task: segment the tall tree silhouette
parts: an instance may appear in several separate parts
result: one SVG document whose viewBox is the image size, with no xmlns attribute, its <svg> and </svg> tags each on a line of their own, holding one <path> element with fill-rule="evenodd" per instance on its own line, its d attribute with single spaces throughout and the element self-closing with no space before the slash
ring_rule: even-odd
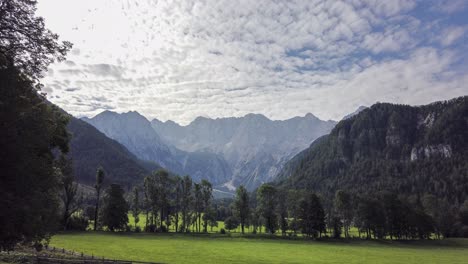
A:
<svg viewBox="0 0 468 264">
<path fill-rule="evenodd" d="M 244 234 L 244 230 L 246 222 L 250 213 L 249 200 L 249 196 L 247 191 L 245 187 L 241 185 L 237 188 L 236 193 L 236 197 L 234 203 L 237 215 L 238 215 L 240 222 L 242 234 Z"/>
<path fill-rule="evenodd" d="M 99 209 L 100 195 L 101 190 L 103 182 L 105 175 L 105 173 L 102 167 L 100 167 L 97 169 L 96 178 L 96 182 L 95 186 L 96 192 L 96 202 L 94 220 L 94 231 L 96 231 L 97 230 L 98 216 Z"/>
</svg>

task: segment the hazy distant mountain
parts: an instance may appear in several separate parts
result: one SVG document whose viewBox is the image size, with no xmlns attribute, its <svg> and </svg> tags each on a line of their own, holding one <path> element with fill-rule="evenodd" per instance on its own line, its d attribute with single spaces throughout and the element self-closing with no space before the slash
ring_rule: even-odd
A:
<svg viewBox="0 0 468 264">
<path fill-rule="evenodd" d="M 358 114 L 362 111 L 368 108 L 369 107 L 363 106 L 359 106 L 355 111 L 343 117 L 342 120 L 348 119 Z"/>
<path fill-rule="evenodd" d="M 182 175 L 189 174 L 195 181 L 199 181 L 204 178 L 215 184 L 223 183 L 230 179 L 231 173 L 227 164 L 221 156 L 212 153 L 197 151 L 199 152 L 192 152 L 182 151 L 171 145 L 165 143 L 151 126 L 150 122 L 144 117 L 136 112 L 131 112 L 119 114 L 111 111 L 105 111 L 90 119 L 85 117 L 83 120 L 89 123 L 109 137 L 121 143 L 140 159 L 155 162 L 159 164 L 163 167 L 175 173 Z"/>
<path fill-rule="evenodd" d="M 354 116 L 339 122 L 329 135 L 322 137 L 287 163 L 278 177 L 278 181 L 284 186 L 290 188 L 306 188 L 320 193 L 330 200 L 338 189 L 350 191 L 360 194 L 388 190 L 399 194 L 421 198 L 426 194 L 431 194 L 455 204 L 463 203 L 468 197 L 468 96 L 450 100 L 417 107 L 384 103 L 378 103 Z"/>
<path fill-rule="evenodd" d="M 109 138 L 91 125 L 73 117 L 70 117 L 70 121 L 68 125 L 68 129 L 71 135 L 69 155 L 73 158 L 73 168 L 75 176 L 78 182 L 92 186 L 95 182 L 96 171 L 99 166 L 103 167 L 106 173 L 105 182 L 110 183 L 118 183 L 126 187 L 141 183 L 143 177 L 151 171 L 160 168 L 157 164 L 139 160 L 123 146 L 115 140 Z"/>
<path fill-rule="evenodd" d="M 230 189 L 241 184 L 250 189 L 257 187 L 262 183 L 273 180 L 285 162 L 299 152 L 307 147 L 317 138 L 328 133 L 337 123 L 333 121 L 322 121 L 311 114 L 282 121 L 273 121 L 260 114 L 249 114 L 239 118 L 222 118 L 214 119 L 199 117 L 186 126 L 181 126 L 172 121 L 161 122 L 155 118 L 151 123 L 153 128 L 160 135 L 162 140 L 182 150 L 189 151 L 202 151 L 221 155 L 227 162 L 232 173 L 232 178 L 224 185 Z"/>
</svg>

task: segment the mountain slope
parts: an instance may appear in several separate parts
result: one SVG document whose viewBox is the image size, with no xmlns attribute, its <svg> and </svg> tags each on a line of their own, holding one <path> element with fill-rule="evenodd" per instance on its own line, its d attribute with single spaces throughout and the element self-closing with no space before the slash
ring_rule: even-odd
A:
<svg viewBox="0 0 468 264">
<path fill-rule="evenodd" d="M 172 121 L 162 122 L 156 119 L 151 122 L 152 126 L 165 142 L 185 151 L 202 151 L 219 154 L 226 160 L 232 172 L 232 178 L 224 185 L 230 189 L 242 184 L 251 190 L 263 183 L 274 180 L 284 163 L 300 151 L 309 146 L 311 142 L 318 137 L 328 133 L 337 124 L 333 121 L 322 121 L 311 114 L 282 121 L 273 121 L 260 114 L 249 114 L 239 118 L 222 118 L 214 119 L 199 117 L 187 126 L 181 126 Z"/>
<path fill-rule="evenodd" d="M 153 170 L 160 168 L 159 166 L 153 163 L 145 162 L 139 160 L 123 146 L 119 143 L 107 137 L 92 126 L 81 120 L 71 117 L 68 125 L 68 129 L 72 136 L 70 143 L 70 155 L 73 160 L 73 167 L 75 176 L 78 182 L 89 185 L 94 185 L 96 170 L 100 165 L 104 168 L 106 175 L 105 181 L 118 183 L 124 186 L 128 187 L 134 184 L 138 184 L 142 182 L 144 175 L 149 173 Z"/>
<path fill-rule="evenodd" d="M 183 151 L 165 143 L 154 130 L 148 120 L 136 112 L 129 112 L 120 114 L 108 111 L 105 111 L 90 119 L 86 118 L 82 119 L 87 122 L 109 137 L 119 142 L 140 159 L 155 162 L 173 172 L 181 175 L 188 174 L 196 181 L 203 179 L 207 179 L 214 184 L 222 183 L 229 179 L 231 173 L 226 163 L 222 157 L 212 153 Z"/>
<path fill-rule="evenodd" d="M 350 190 L 357 193 L 363 193 L 381 190 L 390 190 L 401 194 L 421 197 L 425 194 L 431 194 L 447 199 L 453 203 L 461 203 L 468 198 L 468 97 L 461 97 L 445 102 L 438 102 L 424 106 L 415 107 L 382 103 L 376 104 L 355 116 L 339 122 L 329 135 L 321 138 L 286 164 L 279 176 L 279 184 L 288 187 L 312 189 L 330 198 L 337 189 Z"/>
</svg>

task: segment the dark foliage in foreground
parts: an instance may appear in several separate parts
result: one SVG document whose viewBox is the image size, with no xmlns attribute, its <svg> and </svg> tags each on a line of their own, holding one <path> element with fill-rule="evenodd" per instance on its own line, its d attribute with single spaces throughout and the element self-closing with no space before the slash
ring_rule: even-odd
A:
<svg viewBox="0 0 468 264">
<path fill-rule="evenodd" d="M 0 180 L 0 211 L 2 215 L 0 219 L 0 239 L 2 248 L 10 248 L 20 241 L 38 243 L 57 227 L 59 204 L 60 178 L 54 168 L 54 157 L 52 150 L 56 148 L 63 152 L 68 151 L 68 134 L 66 128 L 67 118 L 54 107 L 49 104 L 36 92 L 31 81 L 23 76 L 16 68 L 8 67 L 4 68 L 0 67 L 0 148 L 3 153 L 0 157 L 0 166 L 2 170 Z"/>
</svg>

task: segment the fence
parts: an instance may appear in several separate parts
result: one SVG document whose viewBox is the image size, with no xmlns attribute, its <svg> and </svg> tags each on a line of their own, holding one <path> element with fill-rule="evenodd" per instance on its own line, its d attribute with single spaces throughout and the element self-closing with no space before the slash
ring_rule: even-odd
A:
<svg viewBox="0 0 468 264">
<path fill-rule="evenodd" d="M 146 262 L 140 261 L 126 260 L 110 259 L 100 258 L 93 256 L 86 255 L 78 252 L 66 250 L 64 248 L 60 249 L 54 247 L 50 248 L 51 247 L 45 247 L 49 252 L 62 253 L 68 256 L 43 256 L 39 255 L 32 257 L 31 261 L 35 263 L 54 264 L 163 264 L 160 262 Z"/>
</svg>

